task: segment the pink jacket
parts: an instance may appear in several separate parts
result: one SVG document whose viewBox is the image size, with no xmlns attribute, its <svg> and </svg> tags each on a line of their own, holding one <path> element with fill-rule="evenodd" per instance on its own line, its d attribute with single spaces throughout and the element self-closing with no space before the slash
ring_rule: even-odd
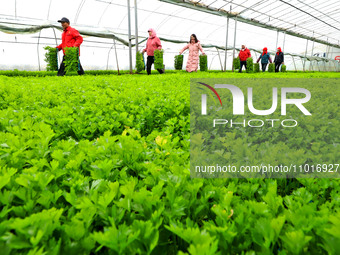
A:
<svg viewBox="0 0 340 255">
<path fill-rule="evenodd" d="M 148 56 L 154 56 L 154 50 L 158 49 L 161 50 L 162 48 L 160 40 L 156 35 L 156 33 L 154 29 L 150 29 L 148 30 L 153 32 L 152 33 L 149 37 L 147 41 L 146 48 L 143 50 L 146 51 Z"/>
<path fill-rule="evenodd" d="M 190 72 L 195 71 L 197 71 L 198 67 L 199 59 L 199 49 L 204 55 L 205 53 L 199 41 L 196 43 L 188 43 L 180 52 L 181 55 L 186 49 L 189 49 L 189 55 L 186 67 L 186 71 Z"/>
</svg>

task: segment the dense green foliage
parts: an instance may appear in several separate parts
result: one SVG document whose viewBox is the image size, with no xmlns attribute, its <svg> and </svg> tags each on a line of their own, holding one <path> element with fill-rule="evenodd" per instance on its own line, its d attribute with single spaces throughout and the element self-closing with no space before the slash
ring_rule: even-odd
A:
<svg viewBox="0 0 340 255">
<path fill-rule="evenodd" d="M 52 76 L 56 76 L 58 72 L 54 71 L 21 71 L 17 70 L 1 71 L 0 69 L 0 75 L 2 75 L 10 77 L 22 76 L 23 77 L 39 77 Z M 101 75 L 118 74 L 118 72 L 114 70 L 89 70 L 87 71 L 86 71 L 85 75 Z M 128 71 L 120 71 L 120 73 L 124 73 L 128 74 L 130 72 Z"/>
<path fill-rule="evenodd" d="M 58 49 L 54 47 L 47 46 L 43 48 L 46 50 L 45 57 L 45 59 L 44 59 L 47 64 L 46 70 L 49 71 L 58 71 Z"/>
<path fill-rule="evenodd" d="M 282 65 L 281 68 L 281 72 L 286 72 L 286 65 Z"/>
<path fill-rule="evenodd" d="M 164 68 L 163 61 L 163 55 L 164 51 L 162 50 L 155 50 L 154 53 L 154 68 L 157 69 L 162 69 Z"/>
<path fill-rule="evenodd" d="M 136 69 L 137 73 L 141 72 L 141 71 L 145 70 L 145 68 L 143 53 L 139 52 L 137 52 L 136 55 Z"/>
<path fill-rule="evenodd" d="M 203 56 L 203 54 L 199 56 L 199 61 L 200 71 L 208 71 L 208 65 L 207 56 L 205 53 Z"/>
<path fill-rule="evenodd" d="M 235 58 L 233 60 L 233 65 L 235 70 L 240 69 L 240 61 L 239 57 Z"/>
<path fill-rule="evenodd" d="M 247 67 L 246 72 L 249 73 L 253 73 L 254 69 L 253 57 L 252 59 L 252 57 L 248 57 L 246 63 L 247 63 Z"/>
<path fill-rule="evenodd" d="M 174 66 L 175 70 L 182 70 L 183 62 L 183 60 L 184 56 L 182 55 L 175 55 L 174 60 Z"/>
<path fill-rule="evenodd" d="M 268 72 L 275 72 L 275 63 L 269 63 L 268 68 Z"/>
<path fill-rule="evenodd" d="M 15 77 L 19 76 L 24 77 L 39 77 L 54 76 L 58 75 L 56 71 L 20 71 L 16 69 L 12 70 L 0 70 L 0 75 L 11 77 Z M 314 77 L 325 77 L 323 78 L 332 77 L 337 77 L 340 75 L 335 72 L 327 72 L 305 71 L 307 72 L 299 71 L 287 71 L 287 76 L 293 76 L 297 78 Z M 118 75 L 118 71 L 114 70 L 87 70 L 84 76 L 93 75 Z M 260 73 L 262 74 L 258 74 L 252 73 L 254 74 L 248 74 L 255 77 L 276 77 L 276 74 L 270 74 L 266 73 L 266 74 Z M 174 70 L 168 70 L 167 73 L 172 74 L 181 73 L 184 71 Z M 219 70 L 209 70 L 208 73 L 211 74 L 218 74 L 222 72 Z M 120 70 L 119 75 L 130 74 L 128 70 Z M 232 75 L 232 71 L 228 71 L 223 74 L 225 75 Z M 157 73 L 157 71 L 151 71 Z"/>
<path fill-rule="evenodd" d="M 258 63 L 254 63 L 254 73 L 260 72 L 260 64 Z"/>
<path fill-rule="evenodd" d="M 72 75 L 77 74 L 79 62 L 79 48 L 77 47 L 65 47 L 65 60 L 64 58 L 65 69 L 66 75 Z"/>
<path fill-rule="evenodd" d="M 189 78 L 206 77 L 233 77 L 233 73 L 178 73 L 152 77 L 132 75 L 114 76 L 92 76 L 29 78 L 0 76 L 0 207 L 0 245 L 2 254 L 94 254 L 247 254 L 340 254 L 340 228 L 340 179 L 191 179 L 189 169 Z M 241 77 L 317 77 L 330 75 L 324 73 L 288 74 L 261 74 L 242 74 Z M 231 141 L 236 147 L 239 138 Z M 301 139 L 309 133 L 301 132 Z"/>
</svg>

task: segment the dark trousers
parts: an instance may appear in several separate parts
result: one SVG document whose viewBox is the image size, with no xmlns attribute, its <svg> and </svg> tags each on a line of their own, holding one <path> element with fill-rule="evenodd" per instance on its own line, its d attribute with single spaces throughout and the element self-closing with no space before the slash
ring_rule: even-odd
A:
<svg viewBox="0 0 340 255">
<path fill-rule="evenodd" d="M 247 68 L 247 62 L 245 61 L 240 61 L 240 67 L 239 71 L 241 74 L 242 70 L 242 67 L 245 66 L 245 71 Z"/>
<path fill-rule="evenodd" d="M 262 68 L 262 72 L 265 72 L 266 68 L 268 64 L 269 63 L 261 63 Z"/>
<path fill-rule="evenodd" d="M 147 74 L 150 75 L 151 73 L 151 67 L 154 62 L 154 56 L 148 56 L 147 59 Z M 165 72 L 161 69 L 157 69 L 157 71 L 161 74 Z"/>
<path fill-rule="evenodd" d="M 280 64 L 281 66 L 282 62 L 275 62 L 275 72 L 279 72 Z"/>
<path fill-rule="evenodd" d="M 57 76 L 64 76 L 66 74 L 65 70 L 64 57 L 66 56 L 63 56 L 63 59 L 59 69 L 58 72 Z M 84 71 L 81 65 L 80 61 L 79 59 L 78 74 L 79 75 L 83 75 L 84 73 Z"/>
</svg>

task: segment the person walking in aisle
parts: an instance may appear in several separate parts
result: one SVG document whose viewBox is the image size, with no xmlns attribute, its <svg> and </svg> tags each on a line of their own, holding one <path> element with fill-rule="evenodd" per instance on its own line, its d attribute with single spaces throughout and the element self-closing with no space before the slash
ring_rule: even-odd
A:
<svg viewBox="0 0 340 255">
<path fill-rule="evenodd" d="M 189 43 L 179 52 L 180 56 L 185 50 L 189 49 L 189 55 L 186 67 L 186 71 L 189 72 L 193 72 L 193 71 L 197 72 L 199 60 L 199 51 L 201 51 L 204 56 L 205 54 L 205 53 L 200 43 L 195 34 L 190 35 L 190 39 Z"/>
<path fill-rule="evenodd" d="M 64 62 L 65 56 L 65 47 L 77 47 L 79 51 L 79 48 L 83 41 L 83 38 L 78 31 L 70 26 L 70 21 L 66 18 L 64 17 L 60 20 L 57 21 L 61 23 L 63 29 L 62 38 L 62 42 L 59 46 L 55 47 L 59 50 L 57 51 L 63 50 L 64 55 L 57 75 L 60 76 L 64 76 L 66 72 L 65 71 L 65 66 Z M 78 74 L 80 75 L 84 75 L 84 71 L 80 63 L 80 60 L 78 59 L 79 63 L 78 68 Z M 79 53 L 80 55 L 80 50 Z"/>
<path fill-rule="evenodd" d="M 147 74 L 150 75 L 151 73 L 151 67 L 154 62 L 154 52 L 156 49 L 161 50 L 162 48 L 160 40 L 156 35 L 156 33 L 154 29 L 150 28 L 148 31 L 149 35 L 149 37 L 146 44 L 146 48 L 142 50 L 143 55 L 146 51 L 147 55 Z M 157 69 L 157 70 L 160 74 L 164 73 L 164 69 Z"/>
<path fill-rule="evenodd" d="M 240 72 L 241 74 L 242 70 L 242 67 L 245 66 L 245 71 L 247 68 L 247 64 L 246 60 L 250 57 L 251 57 L 251 55 L 250 50 L 245 47 L 245 45 L 242 45 L 242 47 L 239 53 L 240 65 L 239 73 Z"/>
<path fill-rule="evenodd" d="M 279 46 L 277 49 L 277 51 L 275 55 L 274 61 L 275 65 L 275 72 L 279 72 L 280 65 L 283 64 L 284 64 L 284 54 Z"/>
<path fill-rule="evenodd" d="M 272 61 L 268 52 L 267 47 L 263 48 L 263 51 L 259 58 L 258 57 L 257 64 L 260 60 L 261 58 L 261 64 L 262 70 L 264 73 L 268 64 L 268 60 L 271 64 L 272 62 Z"/>
</svg>

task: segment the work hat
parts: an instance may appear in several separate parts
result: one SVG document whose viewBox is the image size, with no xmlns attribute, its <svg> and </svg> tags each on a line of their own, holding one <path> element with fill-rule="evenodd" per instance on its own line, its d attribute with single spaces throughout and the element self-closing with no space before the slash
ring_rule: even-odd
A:
<svg viewBox="0 0 340 255">
<path fill-rule="evenodd" d="M 68 19 L 65 17 L 64 17 L 60 20 L 57 21 L 61 23 L 63 22 L 70 23 L 69 19 Z"/>
</svg>

